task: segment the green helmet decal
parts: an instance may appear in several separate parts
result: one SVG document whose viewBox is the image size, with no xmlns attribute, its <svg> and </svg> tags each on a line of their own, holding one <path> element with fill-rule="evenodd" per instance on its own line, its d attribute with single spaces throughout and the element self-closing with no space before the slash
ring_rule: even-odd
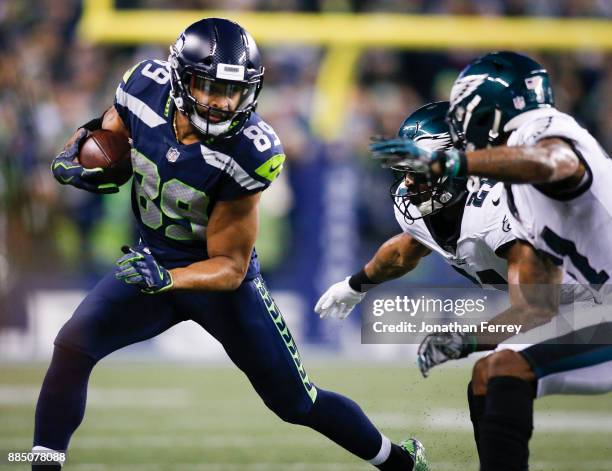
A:
<svg viewBox="0 0 612 471">
<path fill-rule="evenodd" d="M 455 145 L 464 146 L 469 149 L 498 145 L 502 143 L 508 134 L 503 128 L 514 117 L 529 110 L 554 106 L 553 94 L 548 73 L 539 63 L 524 55 L 512 52 L 494 52 L 476 59 L 462 71 L 452 87 L 448 119 L 452 138 Z"/>
<path fill-rule="evenodd" d="M 390 194 L 394 204 L 408 223 L 431 215 L 461 200 L 466 193 L 466 179 L 442 178 L 432 182 L 422 173 L 397 169 L 398 177 L 390 188 Z M 399 137 L 415 140 L 418 146 L 428 151 L 447 150 L 453 147 L 446 118 L 449 107 L 449 101 L 431 103 L 423 106 L 412 113 L 404 120 L 398 132 Z M 420 212 L 420 217 L 416 216 L 410 209 L 411 205 Z"/>
</svg>

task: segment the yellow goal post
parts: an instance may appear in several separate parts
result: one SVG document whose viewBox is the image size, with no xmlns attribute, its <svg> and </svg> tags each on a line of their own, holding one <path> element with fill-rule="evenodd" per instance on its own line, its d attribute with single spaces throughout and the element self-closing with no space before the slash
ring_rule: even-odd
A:
<svg viewBox="0 0 612 471">
<path fill-rule="evenodd" d="M 313 131 L 323 139 L 333 141 L 341 133 L 349 95 L 354 81 L 356 64 L 362 52 L 369 48 L 388 48 L 422 50 L 476 49 L 481 50 L 511 49 L 612 51 L 612 20 L 590 18 L 570 19 L 563 18 L 458 16 L 373 13 L 362 14 L 342 13 L 249 12 L 228 10 L 184 10 L 116 9 L 113 0 L 86 0 L 78 31 L 82 38 L 93 43 L 130 45 L 145 44 L 171 44 L 186 26 L 204 17 L 225 17 L 238 22 L 252 34 L 260 45 L 269 46 L 303 45 L 324 47 L 326 52 L 320 66 L 315 86 L 314 106 L 311 121 Z"/>
</svg>

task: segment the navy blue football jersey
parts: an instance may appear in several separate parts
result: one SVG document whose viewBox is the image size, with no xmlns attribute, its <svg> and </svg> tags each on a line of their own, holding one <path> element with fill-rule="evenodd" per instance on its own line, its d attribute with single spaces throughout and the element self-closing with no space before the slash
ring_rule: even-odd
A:
<svg viewBox="0 0 612 471">
<path fill-rule="evenodd" d="M 232 199 L 266 189 L 280 172 L 285 156 L 279 139 L 272 127 L 253 112 L 242 130 L 231 138 L 208 139 L 198 143 L 184 145 L 177 141 L 172 124 L 175 107 L 170 95 L 170 71 L 167 62 L 156 60 L 147 60 L 136 65 L 126 72 L 116 92 L 115 107 L 133 138 L 131 158 L 134 174 L 132 189 L 132 204 L 142 241 L 167 269 L 206 259 L 206 230 L 208 219 L 217 201 Z M 254 249 L 246 279 L 252 279 L 260 270 Z"/>
</svg>

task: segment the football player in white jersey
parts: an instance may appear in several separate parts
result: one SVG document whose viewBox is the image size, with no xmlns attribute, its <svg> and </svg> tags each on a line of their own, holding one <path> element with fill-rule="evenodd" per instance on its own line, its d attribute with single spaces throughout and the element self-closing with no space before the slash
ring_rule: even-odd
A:
<svg viewBox="0 0 612 471">
<path fill-rule="evenodd" d="M 555 109 L 549 76 L 542 66 L 528 57 L 512 52 L 490 53 L 472 62 L 459 76 L 452 89 L 448 117 L 453 141 L 466 150 L 425 151 L 412 139 L 392 139 L 371 144 L 372 151 L 388 166 L 408 166 L 428 174 L 430 179 L 474 175 L 506 182 L 506 196 L 511 215 L 510 225 L 515 236 L 519 263 L 508 271 L 511 307 L 498 317 L 513 322 L 547 323 L 558 313 L 559 289 L 564 271 L 602 300 L 612 269 L 612 240 L 608 235 L 612 229 L 612 162 L 595 139 L 572 118 Z M 528 444 L 533 428 L 534 382 L 546 376 L 589 371 L 595 382 L 612 363 L 612 322 L 602 322 L 596 326 L 574 331 L 564 336 L 534 345 L 522 351 L 501 350 L 477 362 L 473 373 L 471 391 L 474 404 L 470 404 L 482 471 L 528 470 Z M 507 335 L 470 337 L 455 333 L 430 335 L 421 346 L 419 359 L 422 372 L 448 360 L 467 356 L 478 345 L 493 346 L 506 339 Z"/>
<path fill-rule="evenodd" d="M 391 186 L 391 194 L 395 209 L 395 217 L 404 231 L 383 244 L 368 264 L 359 272 L 331 286 L 317 303 L 315 310 L 323 317 L 336 317 L 344 319 L 365 296 L 365 290 L 383 282 L 403 276 L 417 266 L 421 258 L 432 252 L 437 253 L 458 272 L 480 286 L 499 286 L 507 283 L 507 250 L 515 240 L 510 230 L 508 210 L 505 201 L 501 198 L 504 184 L 483 180 L 477 191 L 469 192 L 466 187 L 466 178 L 442 178 L 430 185 L 425 182 L 424 174 L 402 170 L 400 178 Z M 430 150 L 444 150 L 452 148 L 451 137 L 445 119 L 448 109 L 449 102 L 438 102 L 423 106 L 406 118 L 397 135 L 415 140 L 422 148 Z"/>
<path fill-rule="evenodd" d="M 404 232 L 384 243 L 370 261 L 361 271 L 331 286 L 320 298 L 315 308 L 322 318 L 331 317 L 346 318 L 353 309 L 366 295 L 366 290 L 386 281 L 400 277 L 417 267 L 421 258 L 433 252 L 438 254 L 458 272 L 480 286 L 499 288 L 506 284 L 508 269 L 515 270 L 519 262 L 520 247 L 511 231 L 509 211 L 503 193 L 503 183 L 482 179 L 478 188 L 471 192 L 466 190 L 466 178 L 441 179 L 431 186 L 424 182 L 424 173 L 403 170 L 402 175 L 391 188 L 396 218 Z M 421 148 L 429 151 L 447 150 L 452 147 L 448 126 L 445 120 L 449 102 L 439 102 L 423 106 L 408 117 L 401 126 L 398 135 L 416 141 Z M 575 374 L 561 382 L 555 376 L 545 376 L 538 381 L 538 396 L 571 392 L 595 392 L 591 379 Z M 471 385 L 467 386 L 472 418 L 478 416 L 473 409 L 485 399 L 473 395 Z M 581 293 L 580 300 L 591 299 L 590 293 Z M 612 385 L 606 386 L 599 383 L 599 387 L 609 391 Z M 479 350 L 493 348 L 488 345 L 480 345 Z M 573 280 L 563 280 L 569 284 Z"/>
</svg>

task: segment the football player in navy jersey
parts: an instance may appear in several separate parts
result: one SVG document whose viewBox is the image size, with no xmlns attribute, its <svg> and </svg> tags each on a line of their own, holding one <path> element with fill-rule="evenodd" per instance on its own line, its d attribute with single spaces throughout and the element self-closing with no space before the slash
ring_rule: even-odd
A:
<svg viewBox="0 0 612 471">
<path fill-rule="evenodd" d="M 124 248 L 125 255 L 118 260 L 116 270 L 104 277 L 84 300 L 58 334 L 51 363 L 43 383 L 36 411 L 33 449 L 40 452 L 64 451 L 84 416 L 88 378 L 97 361 L 122 347 L 156 336 L 181 321 L 192 319 L 219 340 L 234 363 L 244 372 L 267 406 L 285 421 L 313 428 L 349 451 L 382 470 L 428 470 L 422 446 L 415 438 L 394 445 L 375 428 L 356 403 L 345 397 L 316 387 L 307 375 L 290 332 L 261 277 L 254 245 L 258 228 L 257 213 L 260 196 L 280 172 L 285 156 L 279 139 L 272 128 L 254 112 L 264 73 L 257 47 L 249 34 L 234 22 L 209 17 L 188 27 L 171 47 L 169 61 L 145 60 L 126 72 L 116 92 L 115 103 L 102 116 L 81 127 L 51 165 L 57 181 L 90 191 L 105 193 L 118 191 L 116 184 L 97 184 L 96 178 L 101 169 L 85 169 L 76 162 L 79 146 L 91 131 L 101 128 L 121 133 L 132 140 L 131 160 L 133 168 L 132 203 L 140 234 L 139 244 Z"/>
</svg>

